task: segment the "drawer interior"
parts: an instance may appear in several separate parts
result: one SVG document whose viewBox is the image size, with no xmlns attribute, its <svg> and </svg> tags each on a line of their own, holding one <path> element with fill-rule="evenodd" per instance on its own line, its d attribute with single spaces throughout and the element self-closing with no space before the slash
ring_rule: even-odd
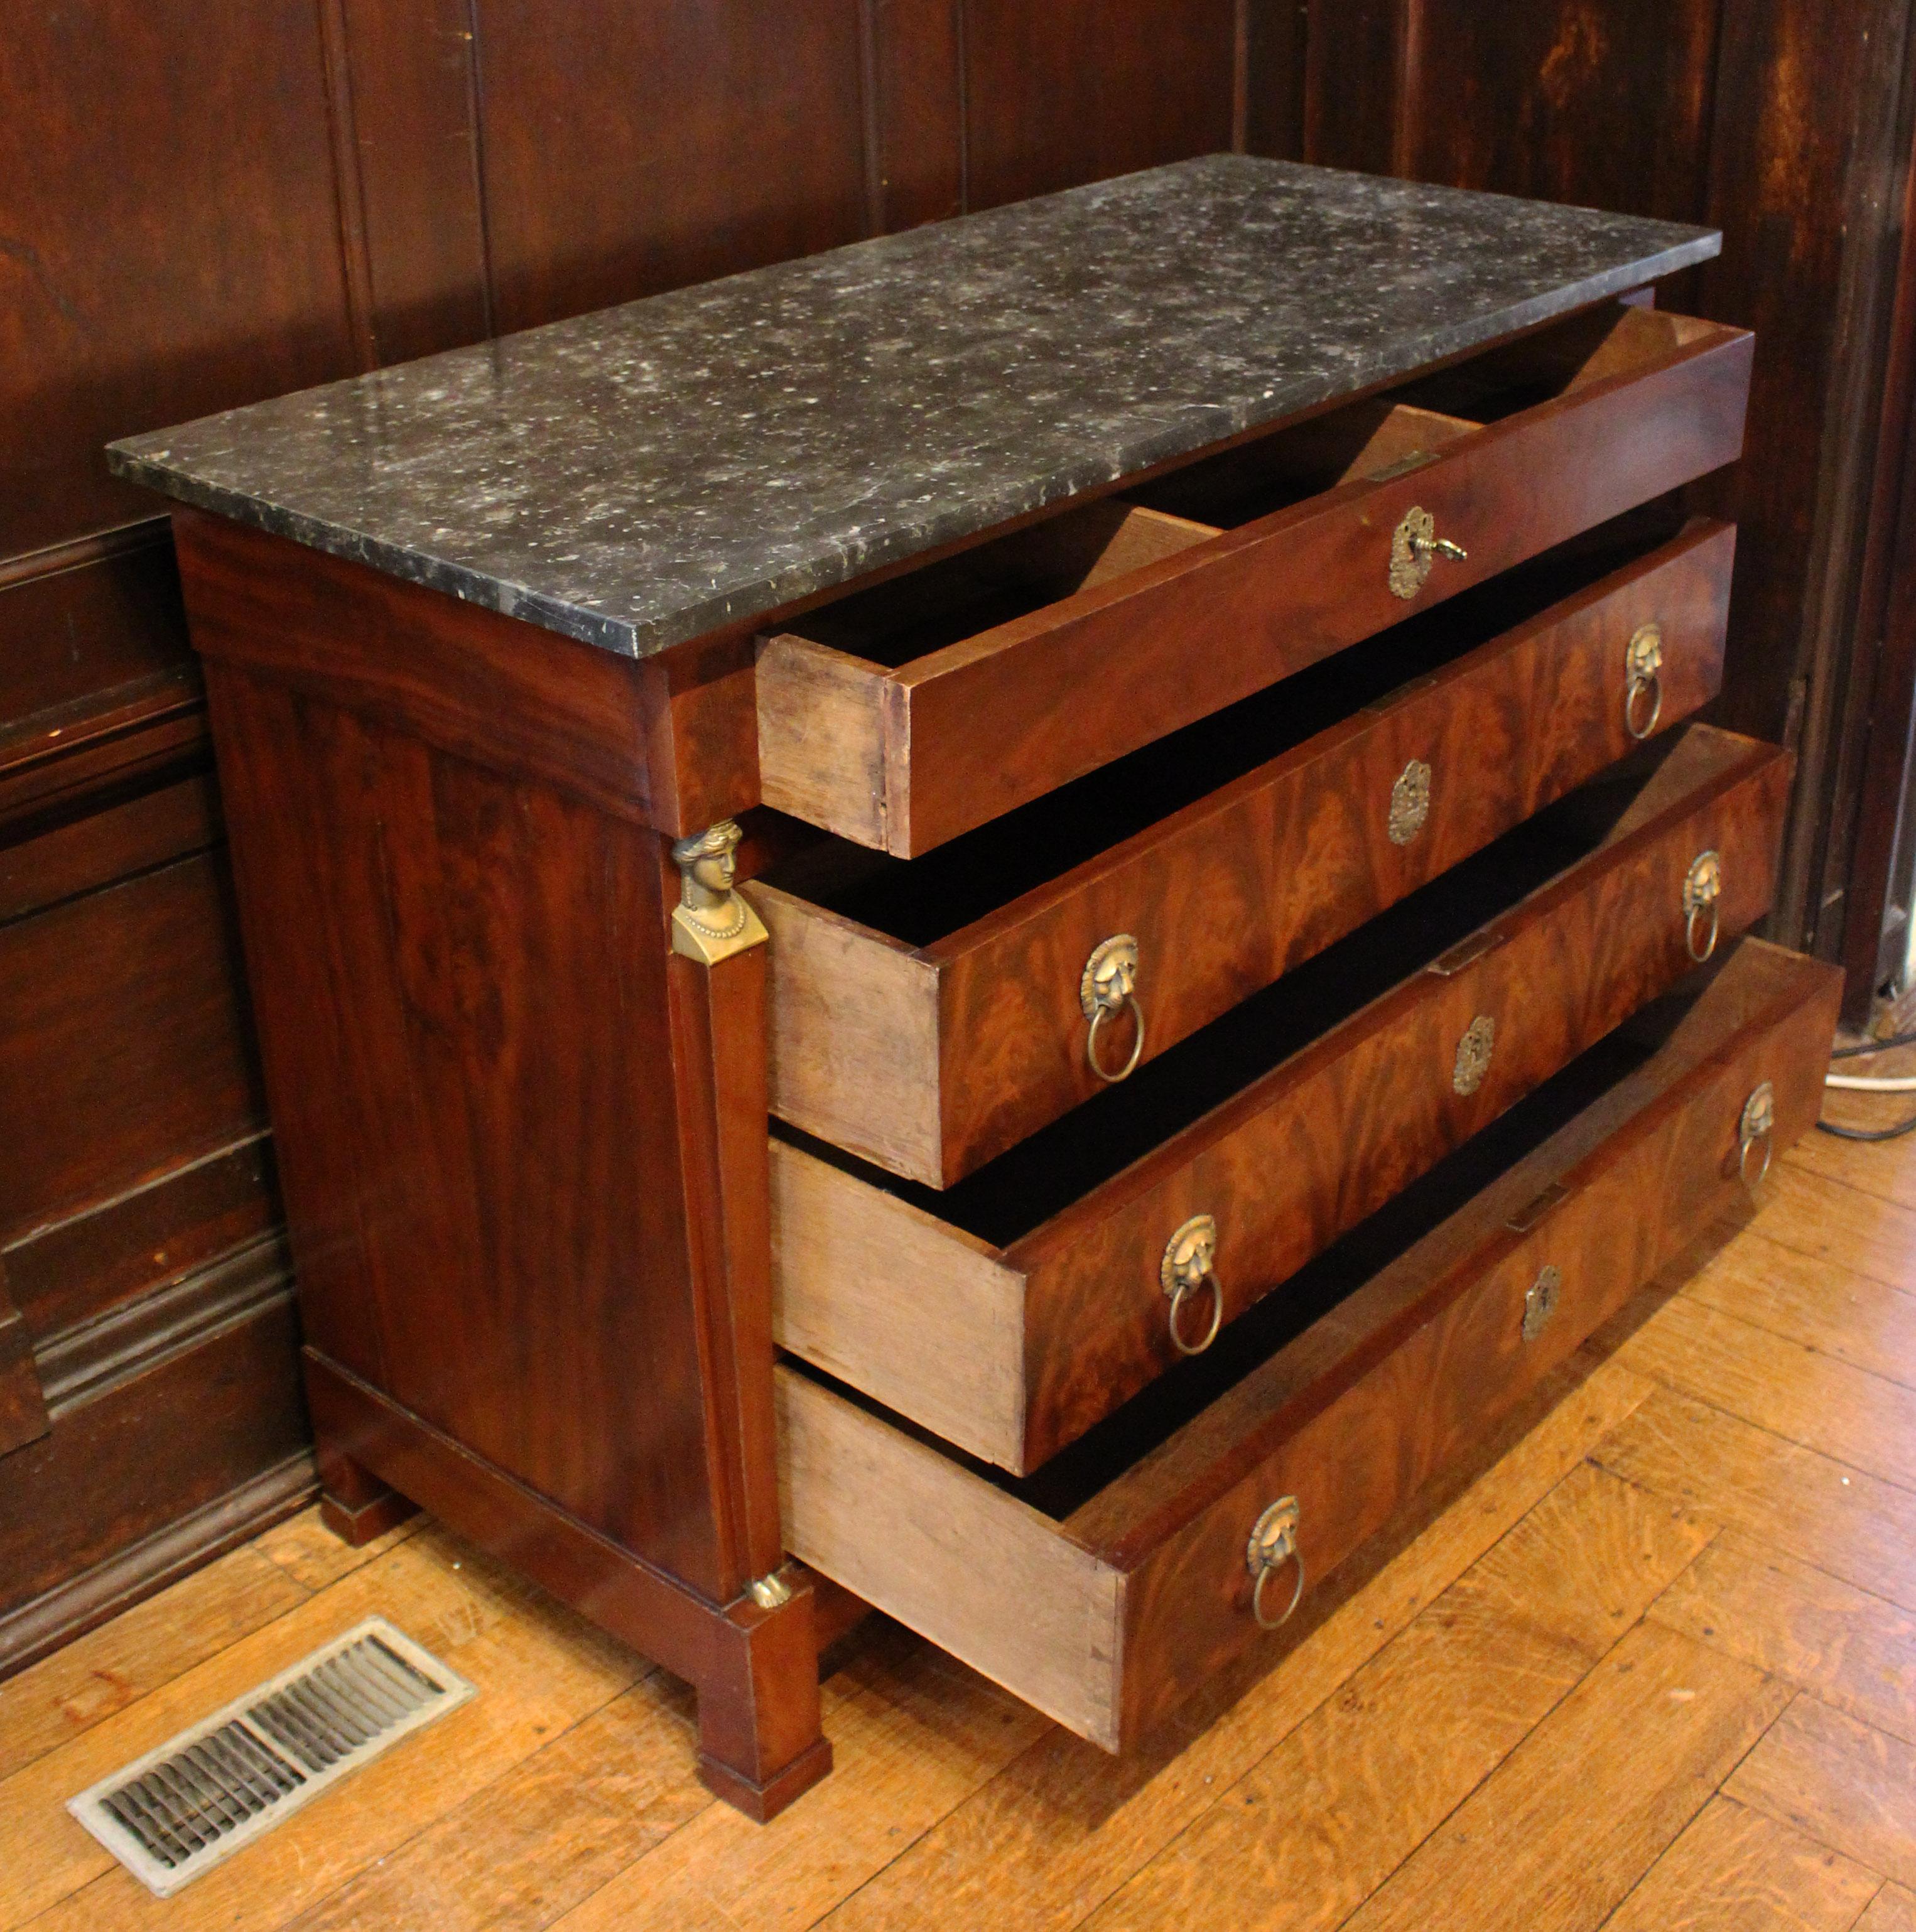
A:
<svg viewBox="0 0 1916 1932">
<path fill-rule="evenodd" d="M 1272 514 L 1338 483 L 1413 467 L 1423 455 L 1476 428 L 1573 393 L 1600 380 L 1651 368 L 1688 344 L 1713 332 L 1712 324 L 1630 305 L 1611 305 L 1590 311 L 1374 398 L 1197 462 L 1126 494 L 1129 500 L 1159 512 L 1221 528 L 1235 527 Z"/>
<path fill-rule="evenodd" d="M 1266 437 L 1256 446 L 1266 479 L 1261 502 L 1237 517 L 1200 518 L 1136 500 L 1106 499 L 1080 506 L 831 604 L 786 625 L 787 633 L 892 670 L 1218 536 L 1224 526 L 1315 496 L 1340 484 L 1387 473 L 1477 427 L 1437 412 L 1371 398 Z"/>
<path fill-rule="evenodd" d="M 1711 326 L 1626 305 L 1599 309 L 1406 388 L 1348 404 L 1176 471 L 1125 495 L 1082 506 L 827 605 L 785 626 L 787 634 L 892 670 L 1211 539 L 1221 533 L 1349 484 L 1393 475 L 1487 424 L 1610 376 L 1654 365 Z"/>
<path fill-rule="evenodd" d="M 1413 682 L 1431 674 L 1616 572 L 1648 556 L 1682 528 L 1681 512 L 1662 506 L 1632 513 L 1438 605 L 915 859 L 903 860 L 824 834 L 763 873 L 767 883 L 909 946 L 932 946 Z"/>
<path fill-rule="evenodd" d="M 1704 1037 L 1692 1042 L 1698 1054 L 1749 1024 L 1769 1006 L 1800 961 L 1747 940 L 1618 1028 L 1316 1257 L 1274 1294 L 1228 1325 L 1209 1352 L 1179 1363 L 1032 1474 L 1017 1477 L 966 1454 L 808 1366 L 801 1370 L 845 1398 L 931 1446 L 993 1488 L 1061 1523 L 1078 1513 L 1241 1382 L 1302 1338 L 1413 1246 L 1581 1117 L 1589 1117 L 1591 1144 L 1601 1136 L 1599 1105 L 1644 1068 L 1674 1036 L 1686 1030 Z M 1362 1336 L 1340 1332 L 1336 1352 L 1351 1353 Z M 1566 1170 L 1586 1150 L 1579 1144 L 1556 1164 Z"/>
<path fill-rule="evenodd" d="M 823 1143 L 782 1126 L 776 1130 L 810 1152 L 994 1246 L 1007 1247 L 1444 953 L 1552 878 L 1748 757 L 1748 740 L 1695 728 L 1648 746 L 1596 781 L 1552 806 L 1146 1065 L 1124 1084 L 1108 1089 L 948 1188 L 938 1191 L 881 1172 Z"/>
</svg>

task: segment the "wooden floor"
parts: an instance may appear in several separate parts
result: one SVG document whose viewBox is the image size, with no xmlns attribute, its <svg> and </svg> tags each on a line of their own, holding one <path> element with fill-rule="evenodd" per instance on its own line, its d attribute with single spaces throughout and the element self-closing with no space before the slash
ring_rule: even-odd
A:
<svg viewBox="0 0 1916 1932">
<path fill-rule="evenodd" d="M 1817 1136 L 1777 1167 L 1761 1213 L 1686 1285 L 1645 1295 L 1417 1522 L 1364 1553 L 1290 1654 L 1244 1670 L 1150 1755 L 1119 1763 L 1081 1744 L 897 1628 L 875 1618 L 846 1641 L 824 1692 L 837 1771 L 770 1828 L 752 1827 L 697 1784 L 686 1692 L 428 1524 L 349 1553 L 303 1515 L 0 1688 L 0 1928 L 1800 1928 L 1916 1932 L 1916 1141 L 1861 1148 Z M 383 1612 L 475 1682 L 482 1694 L 164 1904 L 152 1900 L 67 1816 L 64 1799 L 371 1611 Z M 1832 1105 L 1853 1121 L 1894 1112 L 1875 1100 Z"/>
</svg>

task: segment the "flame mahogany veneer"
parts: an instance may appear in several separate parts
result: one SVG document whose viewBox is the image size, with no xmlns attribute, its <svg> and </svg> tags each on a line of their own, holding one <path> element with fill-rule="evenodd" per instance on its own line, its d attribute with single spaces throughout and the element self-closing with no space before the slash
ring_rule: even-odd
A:
<svg viewBox="0 0 1916 1932">
<path fill-rule="evenodd" d="M 1626 762 L 1627 646 L 1660 626 L 1660 734 L 1716 692 L 1734 531 L 1663 513 L 1654 501 L 1738 453 L 1749 338 L 1634 304 L 1593 309 L 1404 383 L 1233 440 L 910 568 L 633 659 L 198 509 L 175 518 L 188 607 L 206 681 L 296 1265 L 328 1520 L 356 1540 L 422 1504 L 698 1687 L 703 1774 L 732 1803 L 766 1818 L 828 1769 L 815 1676 L 818 1638 L 873 1601 L 1108 1748 L 1143 1735 L 1226 1657 L 1260 1637 L 1248 1540 L 1282 1497 L 1314 1582 L 1735 1196 L 1755 1086 L 1772 1087 L 1766 1154 L 1808 1125 L 1833 1016 L 1833 975 L 1770 947 L 1727 943 L 1768 905 L 1788 760 L 1707 726 L 1668 734 Z M 1089 946 L 1119 928 L 1140 935 L 1149 1048 L 1134 1082 L 1103 1090 L 1085 1070 L 1078 978 Z M 740 869 L 770 938 L 710 961 L 687 948 L 672 843 L 742 814 Z M 1216 1216 L 1223 1332 L 1188 1362 L 1166 1344 L 1158 1256 L 1173 1222 Z M 1683 882 L 1705 848 L 1721 856 L 1722 953 L 1683 984 Z M 1416 550 L 1416 509 L 1464 555 Z M 717 872 L 704 913 L 721 928 L 737 906 Z"/>
</svg>

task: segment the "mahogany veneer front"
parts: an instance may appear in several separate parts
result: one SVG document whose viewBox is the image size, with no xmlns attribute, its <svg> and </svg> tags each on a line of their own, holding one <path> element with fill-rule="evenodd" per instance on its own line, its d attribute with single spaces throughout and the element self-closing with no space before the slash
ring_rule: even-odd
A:
<svg viewBox="0 0 1916 1932">
<path fill-rule="evenodd" d="M 1265 1507 L 1287 1493 L 1300 1503 L 1299 1541 L 1308 1580 L 1320 1580 L 1740 1195 L 1739 1119 L 1758 1083 L 1773 1083 L 1779 1152 L 1814 1123 L 1841 981 L 1834 969 L 1746 941 L 1700 998 L 1644 1022 L 1653 1046 L 1614 1042 L 1493 1144 L 1467 1148 L 1390 1226 L 1363 1229 L 1269 1307 L 1234 1354 L 1170 1377 L 1038 1479 L 1017 1485 L 893 1424 L 791 1365 L 778 1370 L 786 1537 L 794 1552 L 1080 1734 L 1115 1751 L 1148 1732 L 1232 1656 L 1266 1637 L 1252 1617 L 1246 1541 Z M 1562 1276 L 1556 1313 L 1533 1341 L 1522 1334 L 1526 1296 L 1546 1265 Z M 1553 1132 L 1554 1121 L 1590 1087 L 1595 1094 Z M 1367 1255 L 1397 1250 L 1365 1281 Z"/>
<path fill-rule="evenodd" d="M 1193 520 L 1181 531 L 1133 517 L 1113 536 L 1104 506 L 1057 519 L 1063 558 L 1046 561 L 1046 525 L 956 559 L 942 600 L 1023 604 L 1025 611 L 948 641 L 951 612 L 926 608 L 941 580 L 908 580 L 902 611 L 889 589 L 764 639 L 758 657 L 759 764 L 765 803 L 898 856 L 915 856 L 1380 631 L 1398 620 L 1735 459 L 1742 443 L 1752 339 L 1735 329 L 1624 304 L 1539 334 L 1472 392 L 1471 405 L 1490 416 L 1498 400 L 1544 392 L 1542 399 L 1484 425 L 1418 408 L 1414 424 L 1384 428 L 1374 404 L 1347 406 L 1343 436 L 1316 422 L 1248 442 L 1212 491 L 1201 472 L 1168 479 L 1170 511 L 1221 494 L 1241 526 L 1221 531 Z M 1413 506 L 1427 509 L 1469 556 L 1437 566 L 1410 606 L 1389 588 L 1392 533 Z M 1113 562 L 1072 530 L 1075 516 L 1119 550 Z"/>
<path fill-rule="evenodd" d="M 197 512 L 176 519 L 189 616 L 203 656 L 299 1288 L 327 1520 L 357 1540 L 421 1502 L 698 1686 L 703 1775 L 752 1816 L 767 1817 L 822 1774 L 813 1590 L 786 1550 L 818 1553 L 836 1628 L 866 1591 L 1103 1742 L 1135 1736 L 1248 1634 L 1241 1516 L 1255 1489 L 1281 1476 L 1305 1498 L 1313 1569 L 1334 1562 L 1556 1349 L 1509 1354 L 1507 1256 L 1463 1203 L 1544 1134 L 1590 1184 L 1557 1226 L 1649 1200 L 1651 1247 L 1721 1195 L 1722 1112 L 1749 1058 L 1774 1048 L 1785 1134 L 1800 1128 L 1826 1001 L 1811 970 L 1747 947 L 1650 1060 L 1584 1060 L 1524 1102 L 1683 969 L 1680 881 L 1701 846 L 1723 854 L 1726 933 L 1768 904 L 1787 758 L 1700 726 L 1565 798 L 1625 748 L 1622 650 L 1638 625 L 1664 625 L 1663 723 L 1716 689 L 1732 532 L 1626 514 L 1737 453 L 1749 338 L 1635 306 L 1605 305 L 1411 384 L 1297 420 L 913 567 L 734 628 L 630 661 Z M 1176 797 L 1025 879 L 908 943 L 798 889 L 845 863 L 844 834 L 877 868 L 978 830 L 1015 842 L 1182 754 L 1305 700 L 1317 664 L 1314 718 L 1212 776 L 1199 756 Z M 1065 989 L 1107 919 L 1149 937 L 1156 1030 L 1134 1083 L 1091 1100 Z M 743 812 L 770 949 L 698 959 L 672 951 L 673 839 Z M 1171 1222 L 1217 1213 L 1228 1325 L 1213 1352 L 1174 1375 L 1155 1266 Z M 1407 602 L 1385 584 L 1392 531 L 1414 503 L 1466 547 Z M 773 1357 L 773 1242 L 783 1340 L 943 1432 L 938 1449 Z M 1424 842 L 1376 844 L 1378 800 L 1413 757 L 1434 767 Z M 794 1119 L 949 1190 L 861 1173 L 850 1154 L 767 1138 L 770 1096 Z M 1495 1012 L 1500 1037 L 1480 1087 L 1452 1090 L 1451 1056 L 1473 1014 Z M 1611 1244 L 1560 1330 L 1580 1333 L 1644 1256 Z M 983 846 L 957 845 L 903 887 L 935 902 Z M 1350 1270 L 1398 1213 L 1403 1265 Z M 1044 1473 L 1017 1492 L 965 1452 Z M 1210 932 L 1193 914 L 1228 899 L 1247 915 Z M 1445 606 L 1443 634 L 1398 622 Z"/>
<path fill-rule="evenodd" d="M 1521 596 L 1548 607 L 1459 655 L 1458 642 L 1503 623 L 1512 598 L 1461 598 L 1315 679 L 1293 681 L 920 862 L 887 860 L 844 845 L 813 851 L 746 888 L 771 932 L 771 1108 L 781 1119 L 910 1180 L 946 1187 L 1102 1090 L 1087 1064 L 1079 979 L 1092 949 L 1118 932 L 1139 940 L 1147 1059 L 1155 1057 L 1632 750 L 1626 649 L 1641 626 L 1656 623 L 1663 638 L 1659 729 L 1677 724 L 1719 692 L 1735 530 L 1704 520 L 1590 582 L 1581 559 L 1561 560 Z M 895 935 L 932 909 L 975 902 L 997 872 L 1028 878 L 1044 858 L 1164 787 L 1203 788 L 1203 797 L 923 944 Z M 1431 770 L 1429 818 L 1402 843 L 1389 830 L 1393 788 L 1413 758 Z M 1218 770 L 1260 735 L 1291 747 L 1227 784 Z M 1336 721 L 1298 743 L 1293 721 L 1315 708 Z M 1105 1052 L 1121 1060 L 1131 1039 L 1127 1024 Z"/>
<path fill-rule="evenodd" d="M 1187 1047 L 942 1197 L 884 1185 L 814 1150 L 775 1139 L 771 1166 L 776 1337 L 782 1346 L 969 1450 L 1014 1472 L 1032 1471 L 1177 1360 L 1158 1268 L 1168 1238 L 1192 1215 L 1211 1214 L 1219 1228 L 1215 1276 L 1227 1322 L 1275 1288 L 1308 1259 L 1687 971 L 1683 883 L 1700 853 L 1722 855 L 1722 932 L 1740 932 L 1768 909 L 1791 761 L 1777 749 L 1695 725 L 1647 772 L 1591 788 L 1530 830 L 1527 864 L 1548 873 L 1566 855 L 1548 834 L 1589 820 L 1587 855 L 1473 933 L 1470 909 L 1517 860 L 1496 848 L 1428 891 L 1439 913 L 1407 902 L 1391 938 L 1424 951 L 1393 962 L 1377 926 L 1318 962 L 1308 1009 L 1293 976 Z M 1462 1092 L 1452 1078 L 1461 1037 L 1480 1016 L 1494 1023 L 1495 1047 L 1479 1085 Z M 1392 988 L 1320 1033 L 1347 980 L 1368 973 Z M 1269 1064 L 1271 1040 L 1283 1057 L 1238 1091 L 1248 1067 Z"/>
</svg>

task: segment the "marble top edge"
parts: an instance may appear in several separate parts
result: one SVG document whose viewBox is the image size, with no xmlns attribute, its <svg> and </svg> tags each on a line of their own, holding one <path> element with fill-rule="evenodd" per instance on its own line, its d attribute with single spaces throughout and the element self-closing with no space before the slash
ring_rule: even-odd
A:
<svg viewBox="0 0 1916 1932">
<path fill-rule="evenodd" d="M 1224 154 L 1173 165 L 740 274 L 121 441 L 108 451 L 113 470 L 186 502 L 623 655 L 637 657 L 815 596 L 1080 494 L 1654 280 L 1719 253 L 1715 230 Z"/>
</svg>

